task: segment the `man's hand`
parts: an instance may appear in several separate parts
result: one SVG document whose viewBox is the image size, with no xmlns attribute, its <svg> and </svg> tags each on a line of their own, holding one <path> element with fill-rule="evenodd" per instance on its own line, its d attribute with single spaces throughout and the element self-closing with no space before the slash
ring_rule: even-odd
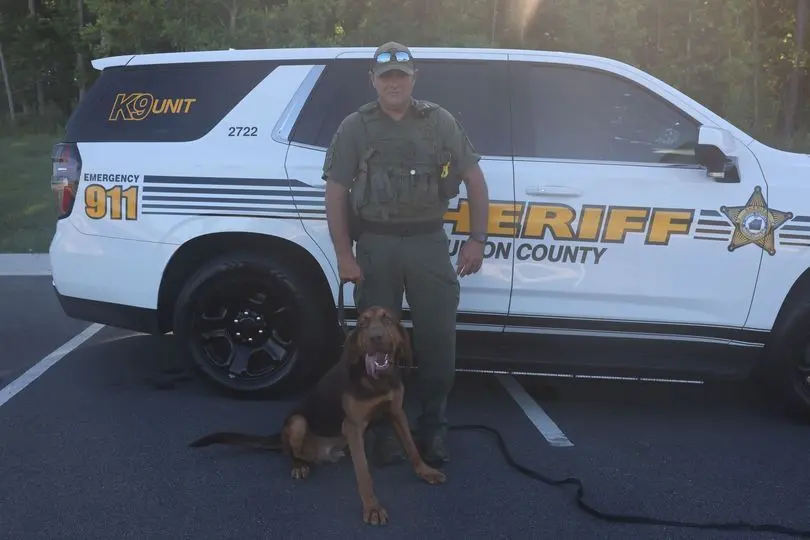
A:
<svg viewBox="0 0 810 540">
<path fill-rule="evenodd" d="M 489 208 L 488 189 L 481 167 L 477 164 L 465 172 L 463 176 L 470 204 L 470 220 L 471 230 L 485 232 L 488 228 Z M 481 268 L 483 261 L 483 255 L 485 244 L 470 237 L 464 245 L 459 255 L 457 265 L 457 274 L 461 277 L 477 273 Z"/>
<path fill-rule="evenodd" d="M 353 255 L 348 254 L 338 259 L 338 263 L 339 277 L 341 281 L 349 281 L 356 284 L 363 279 L 363 274 L 359 265 Z"/>
<path fill-rule="evenodd" d="M 363 279 L 362 271 L 355 258 L 349 234 L 348 219 L 348 192 L 346 186 L 331 180 L 327 182 L 325 197 L 327 220 L 330 234 L 336 253 L 340 280 L 356 283 Z"/>
<path fill-rule="evenodd" d="M 464 277 L 468 275 L 477 273 L 480 269 L 483 262 L 484 244 L 473 239 L 469 239 L 462 248 L 457 263 L 457 273 L 460 277 Z"/>
</svg>

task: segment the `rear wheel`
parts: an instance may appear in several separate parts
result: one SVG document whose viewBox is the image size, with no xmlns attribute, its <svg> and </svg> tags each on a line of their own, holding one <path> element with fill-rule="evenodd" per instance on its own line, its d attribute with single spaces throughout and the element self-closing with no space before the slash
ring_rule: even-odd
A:
<svg viewBox="0 0 810 540">
<path fill-rule="evenodd" d="M 174 312 L 174 330 L 196 366 L 214 383 L 225 389 L 242 393 L 262 393 L 286 391 L 303 378 L 323 355 L 326 346 L 327 312 L 319 300 L 318 296 L 301 271 L 277 258 L 242 252 L 225 255 L 205 264 L 186 282 L 177 299 Z"/>
</svg>

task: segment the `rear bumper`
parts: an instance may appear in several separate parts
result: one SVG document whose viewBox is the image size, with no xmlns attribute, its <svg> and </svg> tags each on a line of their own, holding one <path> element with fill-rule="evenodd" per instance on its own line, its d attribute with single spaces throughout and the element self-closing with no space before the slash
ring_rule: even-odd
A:
<svg viewBox="0 0 810 540">
<path fill-rule="evenodd" d="M 56 232 L 49 251 L 54 291 L 65 314 L 76 319 L 144 333 L 160 333 L 157 300 L 163 269 L 176 248 L 174 245 L 82 234 L 68 219 L 57 222 Z"/>
<path fill-rule="evenodd" d="M 65 314 L 72 318 L 89 322 L 98 323 L 113 327 L 149 334 L 162 334 L 159 325 L 157 311 L 151 309 L 65 296 L 58 291 L 54 285 L 54 291 Z"/>
</svg>

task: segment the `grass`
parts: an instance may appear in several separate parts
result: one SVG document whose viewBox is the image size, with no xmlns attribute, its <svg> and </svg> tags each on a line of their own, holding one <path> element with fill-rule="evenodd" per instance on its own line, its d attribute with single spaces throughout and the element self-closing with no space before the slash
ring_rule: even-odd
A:
<svg viewBox="0 0 810 540">
<path fill-rule="evenodd" d="M 51 134 L 26 134 L 13 137 L 0 137 L 0 253 L 47 253 L 55 228 L 56 210 L 50 189 L 51 162 L 50 157 L 52 147 L 58 140 L 58 136 Z"/>
</svg>

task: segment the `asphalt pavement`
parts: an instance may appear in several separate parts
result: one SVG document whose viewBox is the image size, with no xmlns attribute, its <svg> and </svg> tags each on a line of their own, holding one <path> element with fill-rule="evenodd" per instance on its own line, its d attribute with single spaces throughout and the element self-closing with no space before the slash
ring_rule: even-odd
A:
<svg viewBox="0 0 810 540">
<path fill-rule="evenodd" d="M 290 401 L 235 400 L 215 392 L 181 361 L 173 336 L 154 337 L 105 327 L 0 407 L 0 537 L 18 540 L 38 538 L 302 538 L 319 533 L 331 538 L 729 538 L 789 538 L 777 534 L 706 531 L 674 527 L 613 524 L 593 518 L 575 507 L 573 487 L 551 487 L 522 475 L 506 463 L 494 439 L 485 433 L 451 432 L 452 461 L 445 467 L 448 483 L 433 487 L 418 480 L 406 464 L 372 470 L 376 493 L 389 512 L 390 525 L 379 529 L 364 525 L 350 459 L 317 469 L 302 483 L 290 478 L 289 464 L 282 456 L 222 447 L 191 449 L 186 444 L 203 434 L 222 429 L 266 432 L 275 431 Z M 809 426 L 796 423 L 747 386 L 697 386 L 642 383 L 517 379 L 536 405 L 532 408 L 493 375 L 460 374 L 448 410 L 453 424 L 482 423 L 499 429 L 516 461 L 554 478 L 576 476 L 584 482 L 587 501 L 601 511 L 689 521 L 773 523 L 810 531 Z M 90 324 L 69 319 L 60 312 L 47 277 L 0 278 L 0 365 L 5 385 Z M 554 422 L 570 445 L 552 446 L 534 421 L 544 429 Z"/>
<path fill-rule="evenodd" d="M 0 388 L 16 378 L 27 369 L 87 327 L 88 323 L 71 319 L 65 316 L 52 289 L 51 276 L 0 276 Z"/>
</svg>

